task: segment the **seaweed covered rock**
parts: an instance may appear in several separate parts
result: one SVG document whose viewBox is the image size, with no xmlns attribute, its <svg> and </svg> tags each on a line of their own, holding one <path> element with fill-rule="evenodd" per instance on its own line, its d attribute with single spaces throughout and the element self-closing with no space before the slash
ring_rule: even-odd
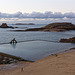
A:
<svg viewBox="0 0 75 75">
<path fill-rule="evenodd" d="M 65 39 L 61 39 L 60 42 L 67 43 L 75 43 L 75 37 L 71 37 L 73 38 Z"/>
</svg>

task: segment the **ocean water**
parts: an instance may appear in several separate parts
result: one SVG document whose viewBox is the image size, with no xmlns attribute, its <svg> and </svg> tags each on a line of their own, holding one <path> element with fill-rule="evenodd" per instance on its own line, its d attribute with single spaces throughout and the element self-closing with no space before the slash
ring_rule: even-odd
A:
<svg viewBox="0 0 75 75">
<path fill-rule="evenodd" d="M 32 25 L 12 25 L 12 23 L 10 24 L 8 23 L 9 26 L 19 27 L 20 28 L 10 29 L 12 28 L 6 29 L 4 29 L 0 28 L 0 52 L 2 52 L 16 56 L 22 57 L 22 58 L 26 60 L 35 61 L 39 59 L 43 58 L 54 53 L 60 52 L 65 50 L 67 49 L 71 49 L 69 48 L 75 47 L 75 44 L 69 43 L 61 43 L 58 41 L 62 38 L 66 38 L 75 37 L 75 31 L 58 32 L 39 32 L 41 31 L 37 32 L 14 32 L 9 30 L 24 30 L 28 28 L 37 28 L 42 27 L 46 25 L 47 25 L 47 23 L 45 24 L 46 23 L 39 24 L 40 22 L 38 24 Z M 13 38 L 17 38 L 16 39 L 19 43 L 12 45 L 14 44 L 9 44 L 9 43 Z M 58 20 L 58 22 L 64 22 L 66 21 L 64 20 L 62 21 L 63 20 Z M 75 23 L 74 24 L 74 19 L 72 20 L 71 18 L 70 23 L 71 21 L 74 25 Z M 30 23 L 30 20 L 27 22 Z M 68 20 L 66 20 L 68 22 L 70 21 Z M 52 21 L 55 22 L 57 21 Z M 46 20 L 45 22 L 47 22 Z M 34 21 L 35 23 L 35 20 Z M 49 23 L 49 20 L 48 21 Z"/>
</svg>

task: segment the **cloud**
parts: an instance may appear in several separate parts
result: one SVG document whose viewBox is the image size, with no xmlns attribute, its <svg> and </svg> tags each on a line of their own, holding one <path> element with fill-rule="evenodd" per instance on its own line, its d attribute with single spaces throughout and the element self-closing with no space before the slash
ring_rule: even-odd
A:
<svg viewBox="0 0 75 75">
<path fill-rule="evenodd" d="M 26 13 L 18 12 L 13 14 L 5 13 L 0 12 L 0 18 L 65 18 L 63 17 L 70 18 L 75 18 L 75 13 L 71 12 L 66 13 L 62 14 L 61 12 L 54 12 L 54 13 L 50 11 L 47 11 L 43 13 L 39 12 Z"/>
<path fill-rule="evenodd" d="M 71 12 L 67 13 L 65 13 L 64 16 L 68 18 L 75 18 L 75 13 Z"/>
</svg>

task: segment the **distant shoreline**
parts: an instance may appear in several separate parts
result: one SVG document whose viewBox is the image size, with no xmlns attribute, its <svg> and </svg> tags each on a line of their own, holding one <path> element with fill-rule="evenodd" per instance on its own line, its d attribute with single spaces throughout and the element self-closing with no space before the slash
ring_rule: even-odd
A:
<svg viewBox="0 0 75 75">
<path fill-rule="evenodd" d="M 14 23 L 16 24 L 11 24 L 14 25 L 36 25 L 33 23 Z"/>
</svg>

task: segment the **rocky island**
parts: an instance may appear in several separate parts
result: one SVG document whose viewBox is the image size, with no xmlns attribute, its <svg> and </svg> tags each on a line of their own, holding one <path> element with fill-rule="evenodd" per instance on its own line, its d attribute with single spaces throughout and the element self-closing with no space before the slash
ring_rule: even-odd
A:
<svg viewBox="0 0 75 75">
<path fill-rule="evenodd" d="M 17 24 L 12 24 L 15 25 L 36 25 L 33 23 L 15 23 Z"/>
<path fill-rule="evenodd" d="M 0 28 L 17 28 L 19 27 L 15 27 L 9 26 L 5 23 L 2 23 L 1 27 L 0 25 Z"/>
<path fill-rule="evenodd" d="M 75 25 L 71 23 L 64 22 L 62 23 L 52 23 L 47 25 L 47 26 L 39 28 L 33 28 L 25 30 L 26 31 L 44 31 L 57 32 L 67 31 L 71 30 L 75 30 Z"/>
</svg>

